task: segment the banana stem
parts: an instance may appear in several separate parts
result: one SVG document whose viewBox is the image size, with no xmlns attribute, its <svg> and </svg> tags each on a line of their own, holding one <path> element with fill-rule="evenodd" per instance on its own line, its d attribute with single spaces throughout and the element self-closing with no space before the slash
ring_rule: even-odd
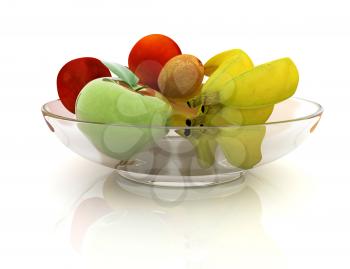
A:
<svg viewBox="0 0 350 269">
<path fill-rule="evenodd" d="M 207 120 L 207 115 L 210 114 L 212 115 L 217 113 L 222 109 L 222 105 L 204 106 L 203 104 L 201 108 L 201 113 L 194 118 L 187 118 L 185 122 L 187 126 L 208 126 L 209 122 Z"/>
<path fill-rule="evenodd" d="M 187 101 L 187 105 L 191 108 L 194 108 L 200 106 L 202 103 L 202 97 L 200 96 L 198 96 L 194 98 Z"/>
<path fill-rule="evenodd" d="M 218 105 L 206 106 L 202 105 L 206 108 L 204 108 L 205 112 L 205 114 L 216 114 L 220 112 L 220 111 L 223 107 L 222 105 Z"/>
<path fill-rule="evenodd" d="M 201 126 L 201 125 L 203 126 L 205 119 L 205 114 L 203 114 L 201 115 L 196 117 L 192 119 L 187 119 L 191 121 L 191 126 Z"/>
<path fill-rule="evenodd" d="M 218 93 L 216 91 L 215 93 L 211 93 L 208 95 L 200 95 L 194 98 L 187 101 L 187 105 L 191 108 L 195 108 L 201 105 L 207 106 L 208 105 L 216 105 L 220 104 L 220 98 Z"/>
</svg>

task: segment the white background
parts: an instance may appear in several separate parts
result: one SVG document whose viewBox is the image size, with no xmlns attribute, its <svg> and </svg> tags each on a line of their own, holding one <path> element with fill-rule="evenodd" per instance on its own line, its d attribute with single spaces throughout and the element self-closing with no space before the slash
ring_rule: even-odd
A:
<svg viewBox="0 0 350 269">
<path fill-rule="evenodd" d="M 250 1 L 122 1 L 92 0 L 78 1 L 0 0 L 0 106 L 1 116 L 0 139 L 0 268 L 87 268 L 94 265 L 102 268 L 265 268 L 350 268 L 350 239 L 349 107 L 350 101 L 350 21 L 348 1 L 282 1 L 278 0 Z M 162 211 L 168 219 L 160 224 L 153 217 L 159 210 L 148 204 L 138 203 L 130 209 L 133 199 L 123 198 L 119 210 L 133 216 L 118 224 L 124 232 L 112 231 L 106 236 L 114 242 L 110 246 L 95 234 L 86 239 L 87 249 L 79 255 L 69 243 L 69 216 L 72 205 L 93 183 L 97 183 L 110 175 L 111 170 L 86 161 L 65 148 L 46 127 L 39 110 L 43 103 L 57 98 L 55 82 L 58 70 L 68 60 L 83 56 L 93 56 L 126 64 L 128 54 L 133 44 L 141 37 L 151 33 L 163 33 L 175 39 L 184 53 L 194 54 L 204 61 L 214 54 L 229 48 L 243 48 L 257 64 L 284 56 L 290 56 L 298 66 L 301 77 L 297 95 L 321 103 L 326 111 L 316 131 L 305 144 L 286 157 L 253 171 L 247 178 L 247 186 L 255 198 L 243 194 L 233 201 L 212 201 L 217 207 L 211 207 L 209 203 L 197 204 L 194 211 L 187 212 L 184 205 Z M 208 226 L 198 226 L 192 216 L 198 210 L 202 223 L 216 217 L 221 229 Z M 216 215 L 216 208 L 233 208 L 231 213 Z M 157 232 L 164 228 L 171 232 Z"/>
</svg>

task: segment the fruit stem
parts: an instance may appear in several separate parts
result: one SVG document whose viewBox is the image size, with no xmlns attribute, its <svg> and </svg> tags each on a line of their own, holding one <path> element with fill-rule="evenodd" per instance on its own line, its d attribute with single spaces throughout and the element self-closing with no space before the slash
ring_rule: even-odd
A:
<svg viewBox="0 0 350 269">
<path fill-rule="evenodd" d="M 136 90 L 136 92 L 142 89 L 147 88 L 149 87 L 145 85 L 137 85 L 132 87 L 135 92 Z"/>
<path fill-rule="evenodd" d="M 187 105 L 191 108 L 193 108 L 197 107 L 202 104 L 202 96 L 198 96 L 196 97 L 191 99 L 187 101 Z"/>
<path fill-rule="evenodd" d="M 206 95 L 200 95 L 187 101 L 187 105 L 191 108 L 195 108 L 201 105 L 207 106 L 220 104 L 219 99 L 220 101 L 219 95 L 217 92 Z"/>
<path fill-rule="evenodd" d="M 211 106 L 204 106 L 205 114 L 215 114 L 219 113 L 223 106 L 221 105 L 213 105 Z"/>
<path fill-rule="evenodd" d="M 201 114 L 203 115 L 200 115 L 196 117 L 191 119 L 187 119 L 186 121 L 186 125 L 188 120 L 189 122 L 190 120 L 191 124 L 190 126 L 201 126 L 199 125 L 204 124 L 205 118 L 205 114 Z"/>
</svg>

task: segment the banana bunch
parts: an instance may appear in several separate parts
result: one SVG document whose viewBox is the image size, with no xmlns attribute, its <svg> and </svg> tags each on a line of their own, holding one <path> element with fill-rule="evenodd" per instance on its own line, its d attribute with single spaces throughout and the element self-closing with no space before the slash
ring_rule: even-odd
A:
<svg viewBox="0 0 350 269">
<path fill-rule="evenodd" d="M 244 58 L 249 57 L 244 53 L 239 54 L 231 58 L 225 59 L 225 55 L 230 53 L 228 52 L 219 54 L 210 59 L 204 66 L 210 70 L 216 69 L 211 75 L 206 83 L 202 86 L 201 94 L 186 103 L 191 107 L 196 107 L 201 105 L 208 106 L 216 105 L 233 106 L 237 108 L 256 108 L 275 104 L 284 100 L 290 97 L 295 93 L 298 83 L 299 78 L 297 69 L 291 58 L 283 58 L 254 67 L 250 61 L 251 65 L 247 64 Z"/>
<path fill-rule="evenodd" d="M 254 67 L 253 62 L 246 53 L 238 49 L 234 49 L 220 53 L 209 59 L 205 65 L 205 75 L 210 77 L 203 86 L 199 95 L 186 103 L 192 108 L 200 107 L 196 116 L 186 120 L 186 126 L 216 126 L 215 131 L 203 128 L 203 131 L 192 134 L 187 131 L 186 136 L 196 149 L 198 163 L 205 168 L 212 166 L 215 162 L 215 152 L 218 145 L 219 145 L 228 162 L 232 165 L 244 169 L 248 169 L 259 163 L 262 157 L 261 147 L 266 131 L 265 125 L 258 125 L 265 123 L 273 111 L 274 105 L 292 96 L 296 90 L 299 78 L 297 69 L 291 59 L 287 58 L 280 59 Z"/>
</svg>

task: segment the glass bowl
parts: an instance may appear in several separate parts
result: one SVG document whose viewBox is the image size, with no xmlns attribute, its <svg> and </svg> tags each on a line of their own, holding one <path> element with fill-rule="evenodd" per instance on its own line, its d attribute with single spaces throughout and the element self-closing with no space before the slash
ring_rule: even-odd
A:
<svg viewBox="0 0 350 269">
<path fill-rule="evenodd" d="M 62 105 L 60 100 L 51 101 L 42 106 L 42 112 L 49 129 L 56 134 L 60 141 L 70 149 L 85 158 L 97 163 L 116 169 L 122 177 L 142 183 L 163 186 L 205 186 L 232 181 L 242 176 L 247 170 L 273 161 L 289 153 L 303 142 L 314 130 L 321 117 L 323 110 L 320 104 L 303 99 L 294 97 L 275 105 L 273 112 L 266 123 L 250 125 L 237 125 L 218 127 L 188 127 L 184 126 L 176 127 L 161 127 L 131 126 L 80 121 Z"/>
</svg>

